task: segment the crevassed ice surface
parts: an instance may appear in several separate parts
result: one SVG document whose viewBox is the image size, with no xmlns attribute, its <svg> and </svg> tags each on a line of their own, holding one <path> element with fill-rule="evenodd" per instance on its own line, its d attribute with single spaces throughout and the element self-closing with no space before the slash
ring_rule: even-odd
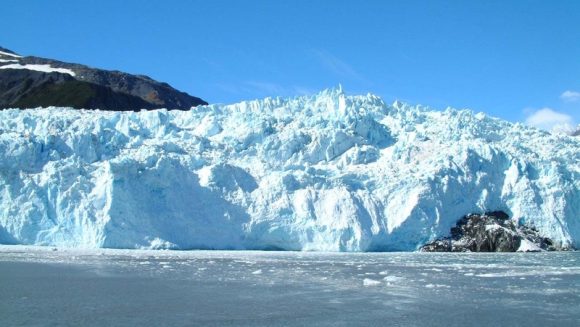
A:
<svg viewBox="0 0 580 327">
<path fill-rule="evenodd" d="M 13 243 L 81 247 L 146 248 L 268 249 L 345 251 L 414 250 L 426 242 L 448 234 L 455 222 L 467 213 L 503 210 L 519 223 L 531 226 L 565 246 L 580 246 L 580 143 L 578 138 L 557 135 L 464 110 L 433 111 L 398 103 L 387 105 L 375 95 L 347 96 L 340 90 L 327 90 L 316 95 L 289 99 L 272 98 L 229 105 L 200 106 L 188 111 L 99 112 L 58 108 L 0 111 L 0 243 Z"/>
</svg>

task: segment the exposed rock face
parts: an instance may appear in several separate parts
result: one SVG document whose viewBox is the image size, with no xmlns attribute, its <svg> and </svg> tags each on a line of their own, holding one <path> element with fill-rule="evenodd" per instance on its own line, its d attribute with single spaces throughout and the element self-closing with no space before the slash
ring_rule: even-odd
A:
<svg viewBox="0 0 580 327">
<path fill-rule="evenodd" d="M 201 99 L 176 90 L 166 83 L 158 82 L 146 76 L 129 74 L 118 71 L 109 71 L 97 69 L 86 66 L 37 57 L 22 57 L 7 49 L 0 48 L 0 109 L 7 108 L 28 108 L 56 106 L 91 109 L 113 110 L 118 111 L 162 108 L 187 110 L 194 106 L 208 104 Z"/>
<path fill-rule="evenodd" d="M 427 252 L 535 252 L 545 250 L 550 251 L 557 250 L 552 240 L 540 236 L 537 231 L 532 228 L 524 226 L 517 226 L 509 217 L 506 213 L 499 211 L 482 214 L 471 214 L 464 217 L 451 229 L 451 237 L 440 239 L 427 244 L 422 247 L 420 251 Z"/>
</svg>

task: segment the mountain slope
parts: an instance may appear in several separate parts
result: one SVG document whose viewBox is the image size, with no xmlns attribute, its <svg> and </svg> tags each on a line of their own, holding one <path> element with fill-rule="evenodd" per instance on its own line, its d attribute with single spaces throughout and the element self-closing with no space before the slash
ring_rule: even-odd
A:
<svg viewBox="0 0 580 327">
<path fill-rule="evenodd" d="M 391 107 L 375 96 L 345 96 L 341 91 L 330 90 L 311 97 L 265 99 L 222 106 L 201 106 L 192 111 L 97 112 L 57 108 L 37 110 L 7 110 L 0 112 L 0 242 L 68 246 L 130 248 L 175 248 L 323 250 L 343 251 L 414 250 L 427 243 L 446 236 L 457 221 L 468 214 L 503 210 L 515 224 L 528 226 L 554 241 L 556 246 L 578 246 L 580 242 L 580 139 L 568 136 L 556 135 L 467 111 L 448 110 L 441 112 L 394 103 Z"/>
<path fill-rule="evenodd" d="M 101 70 L 82 65 L 62 62 L 54 60 L 36 57 L 22 57 L 7 49 L 0 48 L 0 108 L 29 108 L 55 106 L 65 106 L 77 108 L 112 110 L 135 110 L 161 108 L 180 109 L 187 110 L 194 106 L 207 104 L 205 101 L 174 89 L 166 83 L 157 82 L 146 76 L 129 74 L 117 71 L 109 71 Z"/>
</svg>

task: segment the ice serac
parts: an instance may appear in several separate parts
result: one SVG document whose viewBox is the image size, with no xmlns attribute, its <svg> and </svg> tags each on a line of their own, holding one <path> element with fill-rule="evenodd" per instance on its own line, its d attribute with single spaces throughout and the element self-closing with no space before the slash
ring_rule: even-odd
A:
<svg viewBox="0 0 580 327">
<path fill-rule="evenodd" d="M 435 111 L 401 104 L 388 105 L 375 95 L 347 96 L 340 90 L 327 90 L 316 95 L 288 99 L 272 98 L 229 105 L 200 106 L 189 111 L 102 112 L 54 108 L 30 110 L 11 109 L 0 112 L 0 242 L 81 247 L 207 249 L 265 249 L 351 251 L 415 250 L 426 243 L 446 236 L 457 221 L 467 214 L 503 211 L 518 225 L 530 226 L 562 246 L 580 246 L 580 140 L 573 136 L 557 135 L 464 110 Z"/>
</svg>

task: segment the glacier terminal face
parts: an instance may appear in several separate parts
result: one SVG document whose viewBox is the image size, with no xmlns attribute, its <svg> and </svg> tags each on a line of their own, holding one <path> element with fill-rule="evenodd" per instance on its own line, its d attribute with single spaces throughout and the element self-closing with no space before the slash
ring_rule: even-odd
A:
<svg viewBox="0 0 580 327">
<path fill-rule="evenodd" d="M 465 214 L 502 210 L 519 224 L 533 227 L 562 246 L 580 246 L 580 139 L 568 136 L 557 135 L 464 110 L 435 111 L 396 103 L 390 106 L 374 95 L 346 96 L 341 90 L 327 90 L 316 95 L 289 99 L 271 98 L 228 105 L 199 106 L 189 111 L 104 112 L 56 108 L 0 111 L 0 243 L 96 248 L 211 249 L 271 249 L 321 251 L 407 251 L 449 234 L 450 229 Z"/>
</svg>

